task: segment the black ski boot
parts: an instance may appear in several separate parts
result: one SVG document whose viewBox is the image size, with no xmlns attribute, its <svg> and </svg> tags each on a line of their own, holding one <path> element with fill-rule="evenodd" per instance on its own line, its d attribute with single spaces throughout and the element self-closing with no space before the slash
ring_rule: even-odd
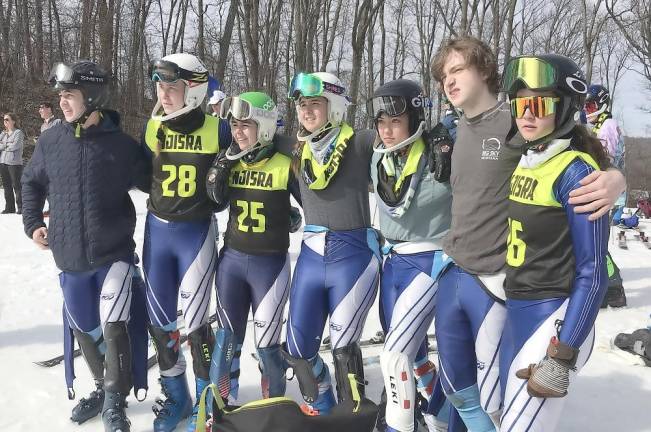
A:
<svg viewBox="0 0 651 432">
<path fill-rule="evenodd" d="M 104 424 L 104 428 L 105 432 L 130 432 L 130 422 L 126 416 L 125 409 L 127 407 L 126 396 L 119 393 L 106 392 L 106 395 L 102 412 L 102 420 Z"/>
<path fill-rule="evenodd" d="M 95 382 L 97 389 L 91 392 L 88 398 L 82 398 L 72 410 L 71 419 L 74 422 L 81 424 L 101 413 L 104 402 L 105 396 L 103 388 L 103 381 L 97 381 Z"/>
</svg>

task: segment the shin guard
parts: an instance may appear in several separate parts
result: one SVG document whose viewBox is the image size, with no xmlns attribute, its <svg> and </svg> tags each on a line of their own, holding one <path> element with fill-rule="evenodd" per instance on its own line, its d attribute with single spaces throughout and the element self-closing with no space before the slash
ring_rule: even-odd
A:
<svg viewBox="0 0 651 432">
<path fill-rule="evenodd" d="M 209 373 L 211 365 L 211 356 L 215 346 L 215 337 L 209 324 L 205 324 L 193 331 L 188 336 L 188 340 L 190 347 L 193 360 L 193 368 L 195 376 L 204 380 L 209 380 Z"/>
<path fill-rule="evenodd" d="M 104 352 L 106 348 L 100 326 L 94 331 L 87 333 L 73 328 L 74 337 L 77 339 L 82 352 L 83 356 L 87 363 L 94 380 L 99 381 L 104 379 L 104 361 L 105 359 Z"/>
<path fill-rule="evenodd" d="M 220 395 L 226 400 L 231 392 L 231 369 L 236 349 L 236 343 L 234 335 L 231 330 L 223 328 L 218 328 L 215 333 L 214 348 L 212 353 L 209 374 L 210 381 L 218 387 Z"/>
<path fill-rule="evenodd" d="M 314 364 L 306 359 L 298 358 L 291 355 L 284 349 L 282 349 L 281 353 L 285 362 L 292 370 L 298 381 L 300 390 L 304 400 L 308 403 L 313 403 L 318 398 L 319 390 L 319 384 L 316 376 L 313 370 L 314 368 Z M 320 357 L 316 356 L 315 359 Z"/>
<path fill-rule="evenodd" d="M 107 323 L 104 328 L 104 335 L 106 343 L 106 352 L 105 357 L 106 371 L 105 375 L 104 388 L 106 392 L 119 393 L 125 396 L 130 392 L 132 385 L 132 370 L 131 347 L 126 323 L 125 321 Z"/>
<path fill-rule="evenodd" d="M 384 351 L 380 356 L 380 362 L 386 390 L 387 394 L 386 411 L 386 424 L 392 428 L 401 431 L 414 431 L 414 420 L 415 395 L 416 391 L 412 371 L 412 367 L 406 354 L 389 351 Z"/>
<path fill-rule="evenodd" d="M 257 349 L 258 356 L 262 373 L 261 382 L 263 398 L 284 396 L 286 388 L 285 368 L 282 356 L 280 350 L 280 345 L 274 345 Z"/>
<path fill-rule="evenodd" d="M 352 393 L 351 384 L 347 374 L 354 374 L 357 382 L 357 385 L 360 396 L 364 396 L 365 392 L 365 385 L 362 354 L 360 346 L 356 343 L 332 350 L 335 369 L 335 376 L 337 388 L 337 397 L 339 404 L 345 400 L 352 400 Z"/>
<path fill-rule="evenodd" d="M 185 362 L 182 354 L 180 351 L 180 333 L 175 327 L 175 322 L 172 330 L 161 327 L 149 326 L 149 330 L 157 353 L 157 359 L 162 376 L 176 376 L 185 371 Z"/>
</svg>

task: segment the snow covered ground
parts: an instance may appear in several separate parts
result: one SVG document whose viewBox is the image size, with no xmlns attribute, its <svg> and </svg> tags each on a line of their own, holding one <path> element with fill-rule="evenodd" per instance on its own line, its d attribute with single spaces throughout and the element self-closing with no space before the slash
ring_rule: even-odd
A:
<svg viewBox="0 0 651 432">
<path fill-rule="evenodd" d="M 17 215 L 0 215 L 0 431 L 103 431 L 99 417 L 80 426 L 69 422 L 70 411 L 76 402 L 67 399 L 62 365 L 47 369 L 31 363 L 55 356 L 62 352 L 61 308 L 62 298 L 58 284 L 57 271 L 49 252 L 40 251 L 23 233 L 21 218 Z M 600 312 L 597 323 L 597 343 L 592 358 L 570 388 L 571 392 L 558 431 L 607 431 L 630 432 L 651 431 L 651 368 L 645 367 L 633 356 L 610 348 L 610 341 L 618 332 L 627 332 L 648 325 L 651 311 L 651 252 L 629 234 L 629 250 L 621 250 L 611 241 L 611 253 L 622 270 L 629 306 L 621 309 L 610 309 Z M 132 422 L 132 431 L 151 431 L 153 418 L 151 406 L 159 391 L 157 380 L 158 372 L 155 366 L 149 373 L 149 394 L 146 400 L 139 403 L 130 395 L 128 414 Z M 240 387 L 240 402 L 260 398 L 258 368 L 249 353 L 253 350 L 251 338 L 247 337 L 242 356 L 242 375 Z M 92 391 L 92 381 L 83 360 L 77 359 L 75 389 L 79 398 Z M 381 388 L 381 374 L 378 365 L 371 365 L 366 372 L 370 385 L 367 392 L 372 399 L 378 400 Z M 142 247 L 145 209 L 144 194 L 133 192 L 138 211 L 138 226 L 136 230 L 138 249 Z M 376 306 L 371 310 L 363 338 L 370 337 L 380 328 Z M 301 238 L 299 233 L 292 236 L 291 252 L 295 261 Z M 296 382 L 290 380 L 287 394 L 299 401 L 300 396 Z M 225 219 L 222 214 L 220 226 L 224 230 Z M 646 222 L 646 229 L 651 230 L 651 222 Z M 0 209 L 5 207 L 0 197 Z"/>
</svg>

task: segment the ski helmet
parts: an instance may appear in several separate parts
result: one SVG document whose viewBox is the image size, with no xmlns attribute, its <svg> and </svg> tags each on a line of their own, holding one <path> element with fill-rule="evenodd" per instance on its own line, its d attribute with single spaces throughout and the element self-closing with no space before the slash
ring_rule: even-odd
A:
<svg viewBox="0 0 651 432">
<path fill-rule="evenodd" d="M 151 63 L 149 69 L 149 77 L 156 83 L 157 89 L 160 81 L 172 83 L 182 80 L 185 84 L 184 103 L 184 107 L 170 114 L 159 114 L 162 107 L 160 100 L 158 100 L 152 112 L 151 118 L 156 120 L 165 121 L 178 117 L 200 106 L 206 96 L 208 87 L 208 71 L 199 58 L 191 54 L 185 53 L 175 53 L 164 57 Z"/>
<path fill-rule="evenodd" d="M 233 118 L 239 120 L 251 120 L 255 122 L 257 126 L 257 142 L 252 146 L 245 150 L 241 150 L 234 139 L 226 153 L 226 157 L 231 160 L 236 160 L 254 151 L 271 144 L 277 127 L 278 113 L 275 102 L 267 94 L 260 92 L 247 92 L 234 97 L 226 97 L 222 102 L 220 110 L 220 118 L 227 120 Z"/>
<path fill-rule="evenodd" d="M 541 144 L 566 135 L 575 127 L 579 118 L 579 113 L 583 107 L 588 88 L 584 74 L 575 62 L 564 56 L 553 54 L 532 56 L 521 56 L 511 59 L 505 68 L 502 87 L 512 101 L 517 97 L 518 90 L 525 88 L 538 91 L 553 91 L 559 99 L 555 108 L 555 128 L 553 132 L 544 137 L 525 143 L 523 150 L 536 147 Z"/>
<path fill-rule="evenodd" d="M 209 105 L 215 105 L 222 101 L 226 96 L 226 95 L 223 91 L 219 90 L 215 90 L 212 95 L 208 102 Z"/>
<path fill-rule="evenodd" d="M 389 148 L 385 147 L 383 143 L 379 141 L 375 144 L 374 149 L 377 152 L 384 153 L 398 150 L 412 143 L 421 136 L 426 124 L 425 109 L 426 99 L 423 94 L 423 89 L 419 84 L 413 81 L 405 79 L 399 79 L 387 83 L 376 89 L 371 100 L 367 102 L 367 113 L 372 117 L 377 130 L 377 123 L 381 114 L 384 113 L 392 117 L 407 113 L 409 121 L 409 129 L 410 137 L 403 142 Z"/>
<path fill-rule="evenodd" d="M 607 88 L 599 84 L 589 85 L 588 93 L 585 102 L 585 107 L 586 117 L 590 120 L 597 117 L 601 114 L 609 109 L 610 103 L 610 95 Z"/>
<path fill-rule="evenodd" d="M 298 73 L 292 78 L 289 89 L 288 97 L 296 101 L 301 97 L 325 97 L 328 102 L 328 122 L 320 131 L 333 127 L 337 127 L 343 121 L 348 104 L 348 97 L 345 95 L 346 89 L 340 79 L 331 73 L 325 72 L 316 72 L 312 73 Z"/>
<path fill-rule="evenodd" d="M 109 83 L 110 77 L 100 66 L 93 62 L 85 60 L 81 60 L 71 65 L 67 65 L 63 63 L 58 63 L 54 65 L 50 73 L 48 81 L 56 90 L 62 90 L 77 89 L 81 91 L 86 109 L 81 118 L 86 117 L 96 110 L 104 108 L 107 104 L 109 100 Z"/>
</svg>

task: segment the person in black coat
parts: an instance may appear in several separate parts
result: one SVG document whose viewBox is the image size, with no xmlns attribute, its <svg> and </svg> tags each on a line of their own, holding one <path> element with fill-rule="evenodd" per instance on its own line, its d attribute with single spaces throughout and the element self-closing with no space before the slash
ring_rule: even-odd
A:
<svg viewBox="0 0 651 432">
<path fill-rule="evenodd" d="M 127 326 L 132 298 L 131 281 L 135 269 L 133 236 L 136 222 L 136 213 L 128 191 L 135 186 L 145 189 L 149 183 L 148 165 L 142 146 L 120 129 L 120 118 L 117 112 L 107 109 L 109 76 L 93 62 L 81 61 L 70 66 L 63 64 L 54 65 L 50 81 L 59 92 L 60 104 L 66 123 L 45 131 L 39 139 L 35 152 L 22 177 L 24 196 L 23 221 L 26 234 L 42 249 L 50 249 L 60 273 L 60 282 L 64 297 L 64 312 L 96 382 L 97 389 L 74 409 L 72 419 L 80 423 L 101 412 L 106 431 L 129 431 L 129 422 L 124 411 L 126 396 L 132 388 L 131 350 Z M 44 223 L 42 211 L 46 196 L 50 206 L 49 227 Z"/>
</svg>

